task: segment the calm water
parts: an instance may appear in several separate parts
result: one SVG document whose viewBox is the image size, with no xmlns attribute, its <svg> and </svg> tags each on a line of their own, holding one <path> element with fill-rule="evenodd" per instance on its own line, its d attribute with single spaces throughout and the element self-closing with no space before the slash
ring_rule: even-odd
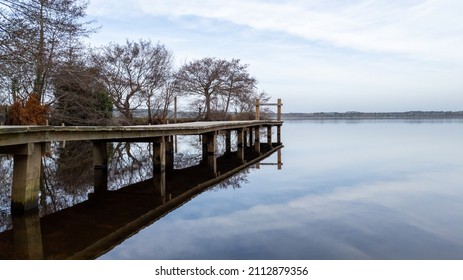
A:
<svg viewBox="0 0 463 280">
<path fill-rule="evenodd" d="M 346 121 L 331 122 L 297 121 L 285 122 L 283 129 L 283 168 L 279 171 L 276 166 L 267 165 L 251 169 L 229 188 L 217 188 L 203 193 L 126 240 L 101 257 L 101 259 L 463 259 L 463 120 L 453 121 Z M 276 154 L 264 162 L 277 162 Z"/>
</svg>

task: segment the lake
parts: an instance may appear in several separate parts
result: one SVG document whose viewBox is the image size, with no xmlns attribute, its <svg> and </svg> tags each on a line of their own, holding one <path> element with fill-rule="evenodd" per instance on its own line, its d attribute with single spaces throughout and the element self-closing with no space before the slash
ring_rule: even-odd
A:
<svg viewBox="0 0 463 280">
<path fill-rule="evenodd" d="M 123 242 L 101 257 L 101 259 L 360 259 L 463 259 L 463 120 L 433 120 L 429 121 L 397 120 L 369 120 L 365 121 L 286 121 L 282 133 L 284 147 L 282 151 L 283 167 L 280 171 L 273 164 L 250 169 L 238 187 L 214 189 L 205 192 Z M 274 154 L 265 162 L 277 162 Z"/>
<path fill-rule="evenodd" d="M 417 259 L 463 259 L 463 120 L 359 120 L 319 121 L 296 120 L 285 122 L 282 128 L 282 140 L 284 147 L 261 162 L 239 172 L 221 183 L 197 192 L 194 196 L 172 206 L 163 214 L 154 213 L 156 219 L 142 219 L 145 224 L 134 234 L 122 238 L 113 234 L 111 249 L 102 254 L 98 252 L 99 259 L 199 259 L 241 259 L 362 260 Z M 40 198 L 40 208 L 35 217 L 23 219 L 13 218 L 9 212 L 9 198 L 12 162 L 11 157 L 2 157 L 0 167 L 1 198 L 0 203 L 0 249 L 9 259 L 13 238 L 25 238 L 20 234 L 11 232 L 12 227 L 27 228 L 43 237 L 40 246 L 52 243 L 59 247 L 46 250 L 58 250 L 66 244 L 72 247 L 87 246 L 83 237 L 93 230 L 97 238 L 114 223 L 131 225 L 122 218 L 132 213 L 143 212 L 145 204 L 157 203 L 164 208 L 166 201 L 151 200 L 143 184 L 136 184 L 153 176 L 151 165 L 152 151 L 149 143 L 115 143 L 110 150 L 108 187 L 114 197 L 99 200 L 92 197 L 93 172 L 91 144 L 68 142 L 51 144 L 51 155 L 43 159 L 44 181 Z M 200 175 L 195 166 L 201 161 L 201 147 L 197 136 L 179 137 L 179 145 L 174 164 L 176 170 L 192 169 L 184 181 L 195 181 Z M 101 201 L 113 206 L 109 216 L 97 217 L 97 212 L 103 212 Z M 71 235 L 63 233 L 75 223 L 86 225 Z M 219 155 L 223 154 L 223 137 L 219 137 Z M 46 241 L 45 236 L 56 236 L 56 241 Z M 56 252 L 54 258 L 67 256 Z M 282 166 L 276 165 L 280 156 Z M 64 218 L 66 223 L 55 223 Z M 264 132 L 261 143 L 266 141 Z"/>
</svg>

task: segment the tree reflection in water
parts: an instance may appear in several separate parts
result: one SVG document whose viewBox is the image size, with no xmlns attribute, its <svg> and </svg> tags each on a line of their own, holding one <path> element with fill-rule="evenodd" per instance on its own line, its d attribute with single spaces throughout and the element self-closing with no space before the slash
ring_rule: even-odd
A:
<svg viewBox="0 0 463 280">
<path fill-rule="evenodd" d="M 152 145 L 149 143 L 134 143 L 123 142 L 117 143 L 109 144 L 108 152 L 108 190 L 116 190 L 128 185 L 136 183 L 151 178 L 153 175 L 152 160 L 153 155 L 152 152 Z"/>
<path fill-rule="evenodd" d="M 40 215 L 44 215 L 52 213 L 74 205 L 87 199 L 87 194 L 93 190 L 93 173 L 92 142 L 72 142 L 62 143 L 54 142 L 51 146 L 51 150 L 47 155 L 42 158 L 42 173 L 40 193 Z"/>
<path fill-rule="evenodd" d="M 229 189 L 229 188 L 236 189 L 241 188 L 242 184 L 246 184 L 249 183 L 249 179 L 247 177 L 253 167 L 247 169 L 245 169 L 237 173 L 221 182 L 214 186 L 211 190 L 216 191 L 216 190 Z"/>
<path fill-rule="evenodd" d="M 92 142 L 53 142 L 50 146 L 50 151 L 42 157 L 42 170 L 40 192 L 39 211 L 41 217 L 75 205 L 88 199 L 88 194 L 93 191 L 93 165 Z M 128 185 L 143 181 L 153 177 L 153 168 L 152 164 L 153 154 L 153 148 L 151 143 L 137 143 L 117 142 L 108 144 L 108 190 L 116 190 Z M 0 233 L 11 228 L 12 221 L 10 211 L 10 202 L 13 171 L 13 156 L 0 155 Z M 202 157 L 202 142 L 199 135 L 193 136 L 177 136 L 177 151 L 174 156 L 173 169 L 183 169 L 200 164 Z M 231 188 L 239 188 L 242 183 L 246 183 L 249 170 L 244 170 L 231 177 L 215 186 L 214 189 Z M 217 156 L 225 155 L 225 135 L 219 134 L 217 138 Z M 232 151 L 236 149 L 236 140 L 232 145 Z"/>
<path fill-rule="evenodd" d="M 202 158 L 202 147 L 201 136 L 197 135 L 190 136 L 177 136 L 177 152 L 174 157 L 174 169 L 181 169 L 185 168 L 199 164 Z"/>
<path fill-rule="evenodd" d="M 10 229 L 12 222 L 10 214 L 10 208 L 11 186 L 12 180 L 13 160 L 13 156 L 0 155 L 0 232 Z"/>
</svg>

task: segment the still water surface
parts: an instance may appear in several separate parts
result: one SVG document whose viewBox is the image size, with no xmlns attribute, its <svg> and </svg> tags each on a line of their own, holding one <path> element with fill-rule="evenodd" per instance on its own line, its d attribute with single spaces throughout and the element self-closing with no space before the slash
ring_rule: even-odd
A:
<svg viewBox="0 0 463 280">
<path fill-rule="evenodd" d="M 115 247 L 100 258 L 105 259 L 463 259 L 463 121 L 393 121 L 286 121 L 283 127 L 283 169 L 266 165 L 251 169 L 243 176 L 237 187 L 217 188 L 203 193 Z M 264 161 L 276 162 L 276 154 Z"/>
</svg>

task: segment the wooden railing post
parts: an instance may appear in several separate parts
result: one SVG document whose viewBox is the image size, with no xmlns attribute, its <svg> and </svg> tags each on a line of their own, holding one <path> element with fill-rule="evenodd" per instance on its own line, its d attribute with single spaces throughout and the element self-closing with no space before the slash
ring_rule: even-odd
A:
<svg viewBox="0 0 463 280">
<path fill-rule="evenodd" d="M 281 121 L 281 111 L 282 103 L 280 97 L 277 101 L 277 120 L 280 121 Z"/>
<path fill-rule="evenodd" d="M 255 119 L 258 120 L 260 120 L 260 99 L 256 99 L 255 105 L 256 105 Z"/>
<path fill-rule="evenodd" d="M 174 123 L 177 123 L 177 96 L 175 96 L 174 99 Z"/>
</svg>

